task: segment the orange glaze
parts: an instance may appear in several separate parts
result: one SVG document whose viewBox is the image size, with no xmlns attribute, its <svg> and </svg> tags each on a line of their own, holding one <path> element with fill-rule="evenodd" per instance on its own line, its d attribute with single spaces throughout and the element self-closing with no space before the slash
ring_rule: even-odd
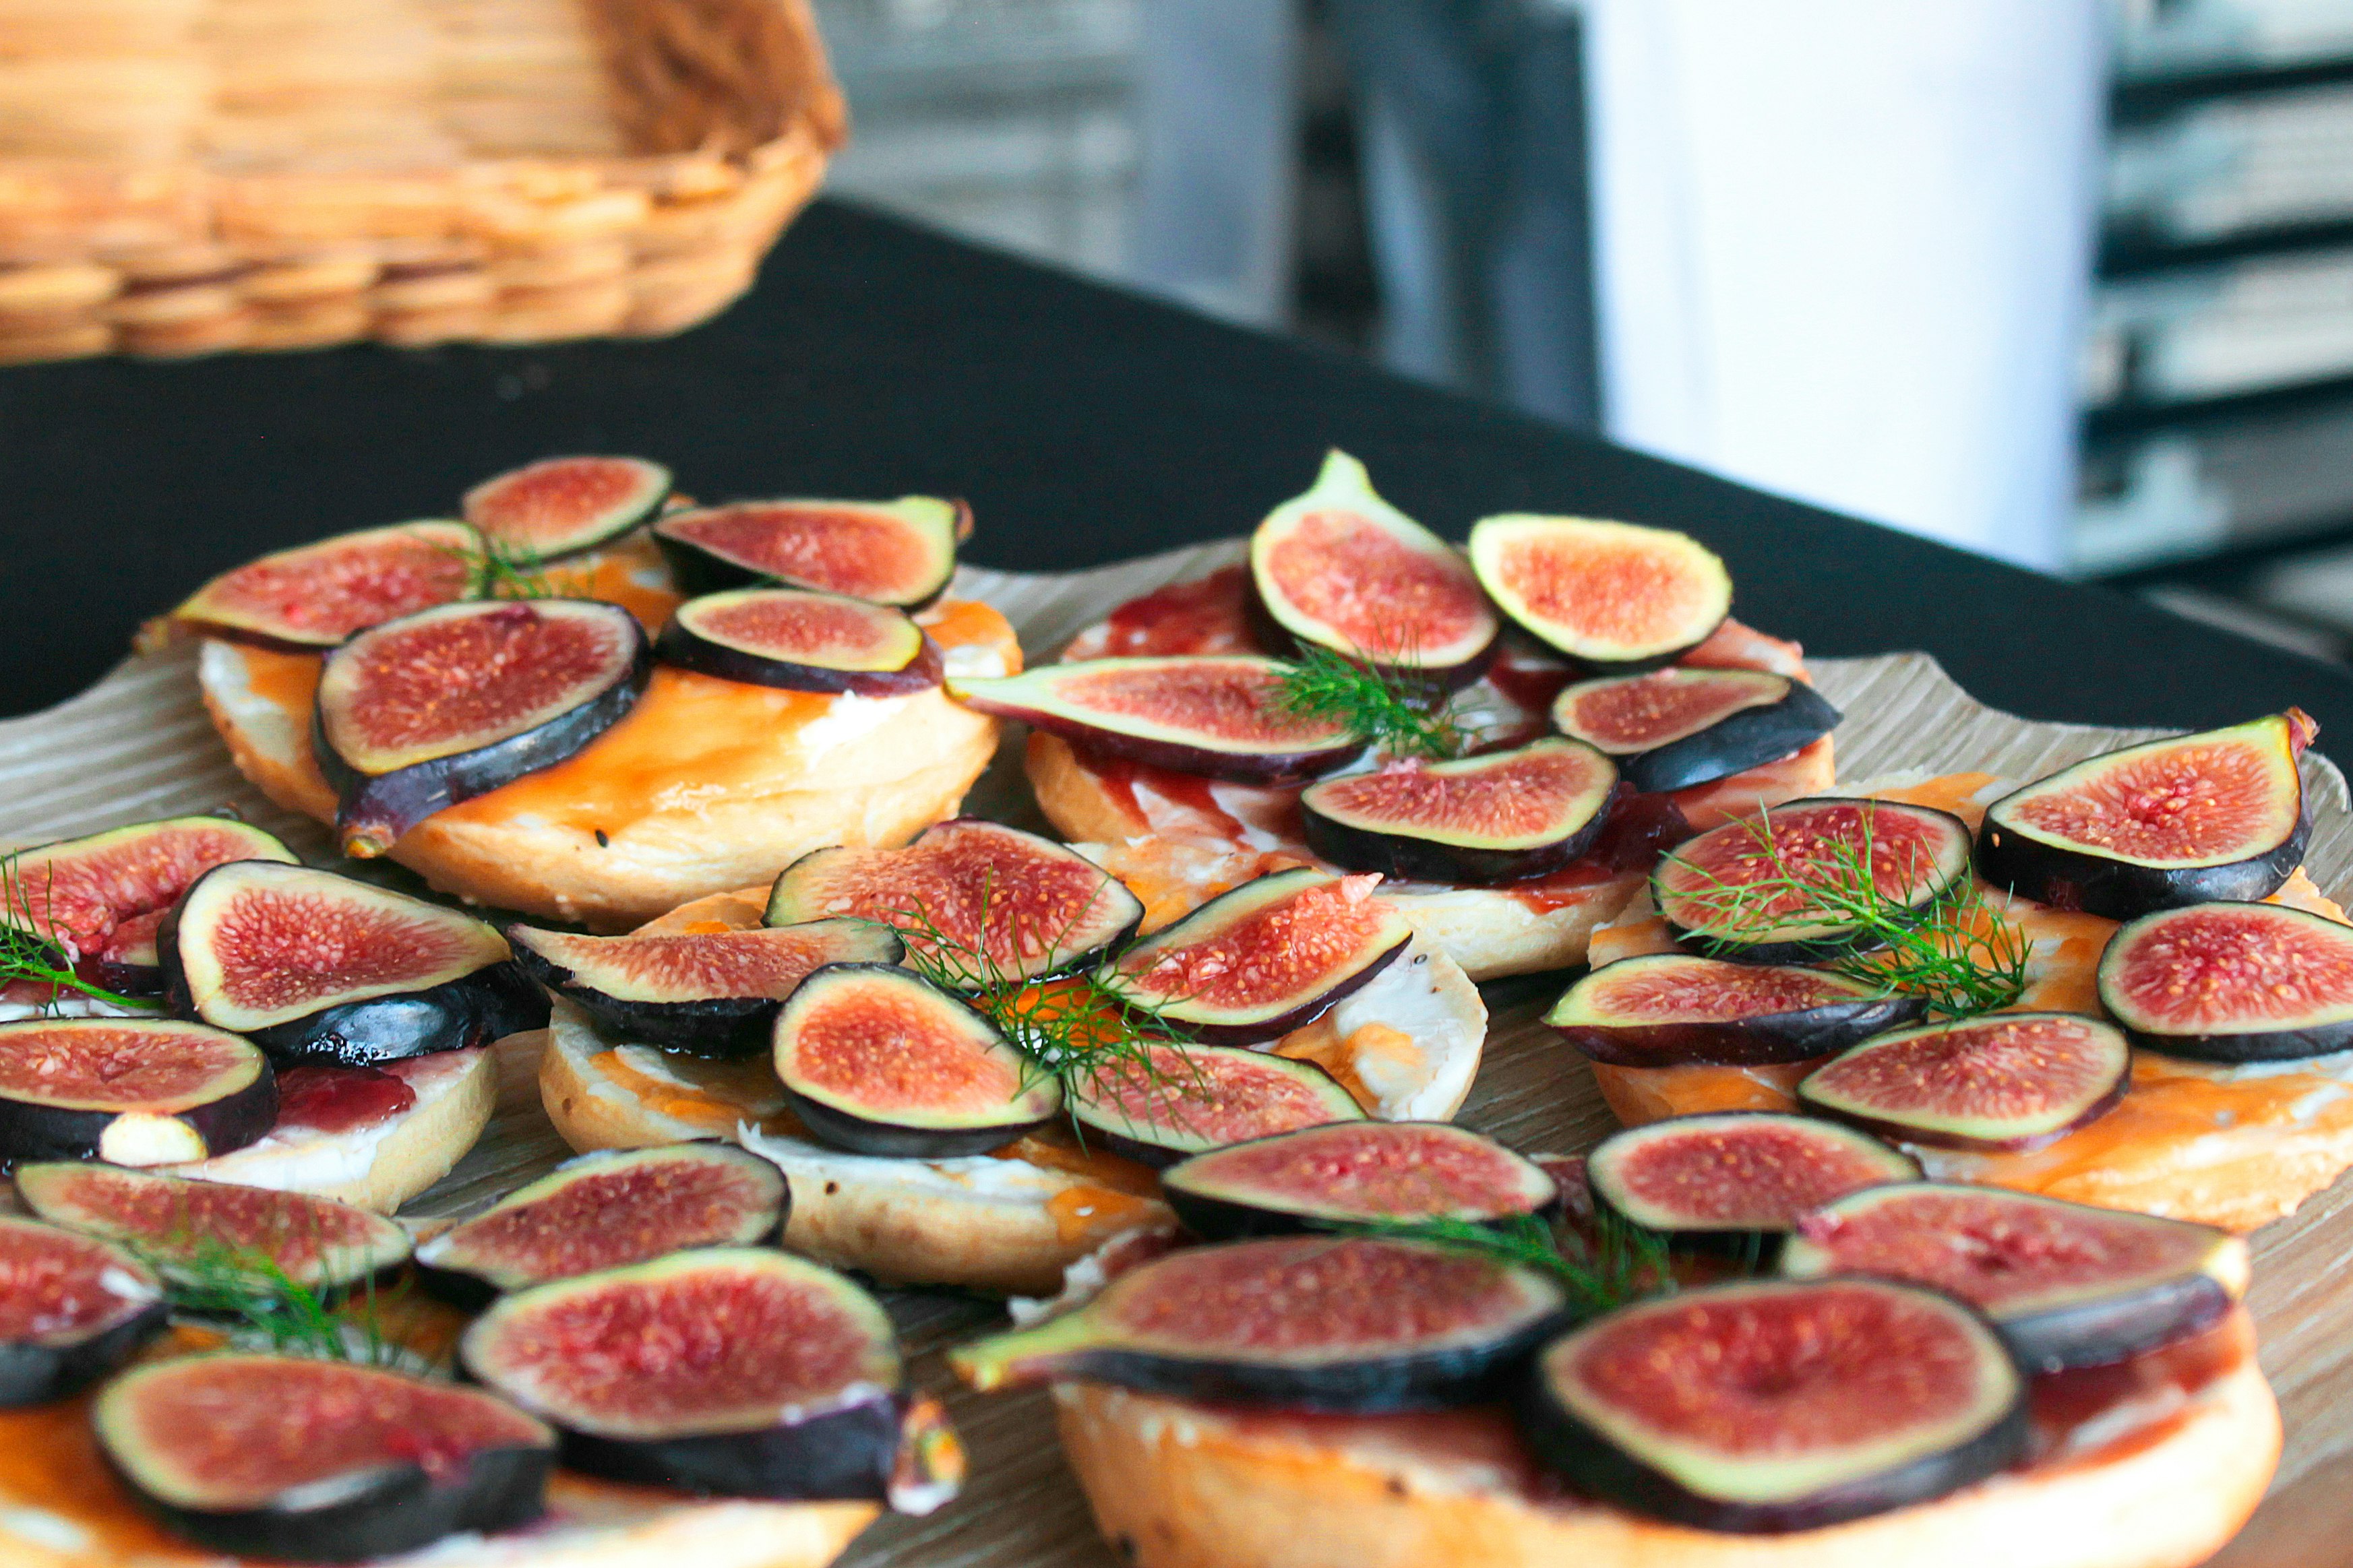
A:
<svg viewBox="0 0 2353 1568">
<path fill-rule="evenodd" d="M 667 1053 L 663 1063 L 672 1073 L 694 1080 L 697 1087 L 689 1089 L 640 1071 L 615 1049 L 596 1055 L 594 1065 L 617 1085 L 651 1110 L 724 1138 L 733 1138 L 739 1124 L 751 1121 L 768 1131 L 795 1136 L 799 1131 L 797 1121 L 778 1107 L 783 1093 L 765 1058 L 726 1063 Z"/>
<path fill-rule="evenodd" d="M 1101 1242 L 1151 1217 L 1158 1205 L 1151 1199 L 1091 1184 L 1071 1187 L 1049 1197 L 1044 1206 L 1056 1225 L 1059 1238 L 1067 1243 Z"/>
</svg>

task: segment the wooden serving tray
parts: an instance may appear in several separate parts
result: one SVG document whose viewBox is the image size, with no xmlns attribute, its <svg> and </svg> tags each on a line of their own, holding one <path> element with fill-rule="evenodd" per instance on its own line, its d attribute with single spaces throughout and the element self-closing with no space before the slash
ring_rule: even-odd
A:
<svg viewBox="0 0 2353 1568">
<path fill-rule="evenodd" d="M 335 858 L 322 828 L 273 807 L 236 773 L 197 700 L 192 649 L 132 658 L 90 691 L 42 714 L 0 722 L 0 841 L 30 843 L 140 819 L 231 806 L 322 865 Z M 2218 1565 L 2353 1565 L 2353 1538 L 2342 1529 L 2353 1490 L 2353 1201 L 2348 1180 L 2256 1235 L 2253 1305 L 2263 1336 L 2262 1364 L 2281 1398 L 2286 1446 L 2271 1496 Z M 971 1451 L 971 1479 L 963 1498 L 927 1519 L 884 1518 L 855 1542 L 842 1562 L 862 1568 L 1109 1568 L 1116 1560 L 1095 1534 L 1082 1495 L 1062 1462 L 1042 1392 L 981 1397 L 962 1392 L 945 1372 L 944 1351 L 1002 1321 L 997 1303 L 946 1289 L 886 1291 L 922 1386 L 944 1397 Z M 2028 721 L 1977 704 L 1924 653 L 1814 662 L 1819 687 L 1848 714 L 1836 737 L 1841 779 L 1916 768 L 1934 773 L 1978 769 L 2021 780 L 2158 732 Z M 1579 1152 L 1616 1127 L 1582 1061 L 1537 1021 L 1562 985 L 1555 975 L 1487 984 L 1492 1023 L 1482 1073 L 1459 1120 L 1525 1149 Z M 1047 654 L 1124 598 L 1239 560 L 1240 542 L 1226 542 L 1080 574 L 1037 576 L 965 568 L 951 593 L 987 600 L 1008 615 L 1032 657 Z M 450 1175 L 402 1211 L 417 1218 L 470 1211 L 532 1178 L 569 1153 L 540 1110 L 530 1036 L 504 1047 L 501 1106 L 484 1139 Z M 2353 892 L 2353 805 L 2343 775 L 2326 759 L 2307 754 L 2305 775 L 2315 823 L 2306 865 L 2332 897 Z M 1008 744 L 966 803 L 973 813 L 1043 828 L 1018 773 L 1019 746 Z"/>
</svg>

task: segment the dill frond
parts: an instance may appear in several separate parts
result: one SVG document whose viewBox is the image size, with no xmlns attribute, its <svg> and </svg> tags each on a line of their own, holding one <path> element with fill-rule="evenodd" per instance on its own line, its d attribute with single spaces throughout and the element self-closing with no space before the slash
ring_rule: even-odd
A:
<svg viewBox="0 0 2353 1568">
<path fill-rule="evenodd" d="M 476 546 L 436 546 L 465 564 L 468 572 L 467 599 L 525 600 L 585 596 L 586 589 L 576 573 L 558 572 L 529 547 L 505 545 L 485 535 L 476 534 Z"/>
<path fill-rule="evenodd" d="M 1450 710 L 1450 692 L 1438 680 L 1356 664 L 1322 647 L 1308 647 L 1284 666 L 1275 699 L 1283 711 L 1344 725 L 1390 755 L 1446 761 L 1464 754 L 1469 739 Z"/>
<path fill-rule="evenodd" d="M 163 1005 L 156 999 L 129 996 L 93 984 L 58 961 L 64 955 L 41 931 L 54 928 L 47 915 L 54 906 L 54 870 L 48 867 L 38 896 L 26 889 L 19 854 L 11 853 L 0 858 L 0 986 L 21 980 L 70 990 L 101 1002 L 133 1011 L 156 1012 Z M 55 1007 L 54 997 L 43 1009 Z"/>
<path fill-rule="evenodd" d="M 1327 1226 L 1338 1234 L 1419 1242 L 1471 1253 L 1543 1274 L 1564 1287 L 1577 1318 L 1592 1317 L 1641 1299 L 1671 1292 L 1676 1288 L 1664 1237 L 1607 1213 L 1597 1217 L 1590 1238 L 1532 1215 L 1493 1223 L 1442 1219 L 1384 1221 Z"/>
<path fill-rule="evenodd" d="M 390 1367 L 413 1359 L 385 1330 L 383 1316 L 405 1298 L 410 1286 L 406 1279 L 388 1289 L 380 1289 L 372 1274 L 346 1301 L 332 1307 L 322 1294 L 290 1277 L 269 1254 L 212 1237 L 181 1234 L 166 1250 L 130 1246 L 164 1281 L 168 1297 L 174 1310 L 229 1321 L 232 1337 L 264 1346 L 273 1353 Z"/>
</svg>

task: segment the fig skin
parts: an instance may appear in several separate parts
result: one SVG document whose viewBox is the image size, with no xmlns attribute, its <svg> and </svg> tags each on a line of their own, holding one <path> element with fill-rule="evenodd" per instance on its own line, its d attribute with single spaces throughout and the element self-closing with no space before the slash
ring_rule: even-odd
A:
<svg viewBox="0 0 2353 1568">
<path fill-rule="evenodd" d="M 107 1267 L 152 1289 L 152 1299 L 134 1311 L 69 1338 L 53 1331 L 34 1339 L 0 1342 L 0 1408 L 15 1408 L 67 1397 L 109 1373 L 167 1328 L 170 1310 L 160 1281 L 135 1256 L 118 1246 L 95 1237 L 76 1236 L 27 1217 L 0 1216 L 0 1253 L 14 1246 L 42 1247 L 61 1243 L 78 1250 L 95 1249 L 107 1257 Z"/>
<path fill-rule="evenodd" d="M 1261 1150 L 1289 1143 L 1314 1146 L 1323 1129 L 1307 1129 L 1223 1146 L 1184 1159 L 1163 1173 L 1163 1196 L 1189 1232 L 1209 1242 L 1297 1233 L 1330 1223 L 1330 1204 L 1319 1205 L 1312 1191 L 1292 1198 L 1278 1189 L 1265 1188 L 1253 1192 L 1197 1190 L 1187 1178 L 1203 1171 L 1213 1173 L 1219 1157 L 1234 1150 Z M 1417 1137 L 1433 1141 L 1461 1141 L 1482 1145 L 1495 1157 L 1498 1175 L 1507 1173 L 1519 1185 L 1517 1203 L 1474 1214 L 1460 1211 L 1448 1216 L 1488 1224 L 1546 1212 L 1559 1205 L 1561 1194 L 1556 1178 L 1522 1155 L 1451 1123 L 1366 1121 L 1345 1123 L 1348 1131 L 1402 1147 Z M 1361 1220 L 1426 1218 L 1418 1211 L 1409 1215 L 1361 1213 Z"/>
<path fill-rule="evenodd" d="M 1922 1169 L 1915 1159 L 1868 1133 L 1824 1120 L 1781 1112 L 1737 1110 L 1674 1117 L 1612 1132 L 1586 1157 L 1586 1189 L 1596 1215 L 1609 1215 L 1662 1237 L 1669 1247 L 1683 1252 L 1727 1256 L 1746 1261 L 1771 1263 L 1803 1215 L 1790 1211 L 1778 1222 L 1737 1226 L 1696 1219 L 1686 1211 L 1680 1225 L 1660 1213 L 1644 1215 L 1628 1212 L 1640 1200 L 1622 1190 L 1622 1176 L 1613 1161 L 1626 1151 L 1686 1135 L 1729 1137 L 1768 1135 L 1778 1127 L 1799 1138 L 1810 1138 L 1823 1158 L 1846 1160 L 1851 1175 L 1863 1177 L 1862 1166 L 1876 1166 L 1867 1184 L 1917 1181 Z M 1730 1162 L 1703 1142 L 1691 1150 L 1693 1156 L 1722 1172 Z"/>
<path fill-rule="evenodd" d="M 2278 1020 L 2283 1026 L 2236 1032 L 2173 1031 L 2133 1005 L 2122 984 L 2139 942 L 2177 917 L 2173 910 L 2158 910 L 2123 925 L 2112 935 L 2097 966 L 2100 1002 L 2135 1046 L 2176 1057 L 2226 1063 L 2296 1059 L 2335 1053 L 2353 1047 L 2353 1016 L 2329 1021 L 2322 1009 L 2309 1023 Z M 2289 929 L 2304 928 L 2340 941 L 2344 927 L 2323 917 L 2275 905 L 2220 900 L 2217 907 L 2242 913 L 2242 917 L 2274 921 Z"/>
<path fill-rule="evenodd" d="M 1627 784 L 1640 792 L 1664 793 L 1710 783 L 1788 755 L 1834 730 L 1843 715 L 1810 685 L 1783 677 L 1788 693 L 1778 702 L 1739 710 L 1696 732 L 1645 751 L 1617 756 Z M 1566 688 L 1553 707 L 1555 727 L 1573 734 L 1560 718 L 1580 687 Z"/>
<path fill-rule="evenodd" d="M 1451 843 L 1406 830 L 1333 815 L 1328 795 L 1349 780 L 1329 780 L 1308 787 L 1299 800 L 1307 842 L 1321 858 L 1351 869 L 1416 880 L 1472 885 L 1498 884 L 1547 875 L 1579 858 L 1599 840 L 1620 795 L 1617 766 L 1595 748 L 1574 739 L 1550 738 L 1506 753 L 1491 753 L 1461 762 L 1438 763 L 1423 771 L 1458 778 L 1504 769 L 1541 747 L 1585 753 L 1600 771 L 1600 804 L 1578 826 L 1549 842 L 1515 848 Z"/>
<path fill-rule="evenodd" d="M 691 613 L 699 601 L 687 601 L 662 629 L 652 647 L 659 663 L 741 683 L 825 694 L 882 698 L 905 695 L 940 686 L 943 677 L 943 655 L 930 637 L 918 631 L 914 651 L 907 663 L 892 669 L 851 669 L 763 654 L 702 633 Z M 808 595 L 815 598 L 839 598 L 836 595 Z M 807 593 L 801 590 L 775 590 L 779 593 Z"/>
<path fill-rule="evenodd" d="M 77 1109 L 0 1095 L 0 1163 L 112 1158 L 125 1163 L 132 1156 L 128 1149 L 109 1150 L 110 1135 L 127 1116 L 181 1122 L 199 1145 L 192 1158 L 204 1159 L 248 1146 L 267 1133 L 277 1119 L 279 1101 L 275 1075 L 265 1057 L 250 1081 L 230 1092 L 174 1111 L 158 1111 L 119 1100 L 115 1109 Z M 0 1026 L 0 1042 L 21 1033 L 69 1038 L 82 1031 L 74 1020 L 35 1020 Z M 144 1019 L 92 1020 L 90 1032 L 138 1031 Z M 104 1083 L 84 1083 L 76 1098 L 106 1099 Z M 156 1019 L 158 1036 L 179 1033 L 184 1026 Z M 169 1159 L 142 1161 L 165 1164 L 190 1155 L 174 1153 Z M 192 1026 L 206 1034 L 218 1036 L 202 1026 Z M 236 1040 L 239 1053 L 251 1048 Z"/>
<path fill-rule="evenodd" d="M 1875 1034 L 1915 1023 L 1926 1016 L 1926 998 L 1903 993 L 1830 1001 L 1804 1008 L 1719 1019 L 1643 1024 L 1636 1015 L 1619 1022 L 1563 1018 L 1578 993 L 1615 966 L 1606 965 L 1572 984 L 1544 1018 L 1566 1042 L 1592 1060 L 1616 1066 L 1648 1068 L 1690 1065 L 1748 1066 L 1808 1060 L 1838 1053 Z M 1687 955 L 1640 955 L 1619 961 L 1622 963 L 1689 963 Z"/>
</svg>

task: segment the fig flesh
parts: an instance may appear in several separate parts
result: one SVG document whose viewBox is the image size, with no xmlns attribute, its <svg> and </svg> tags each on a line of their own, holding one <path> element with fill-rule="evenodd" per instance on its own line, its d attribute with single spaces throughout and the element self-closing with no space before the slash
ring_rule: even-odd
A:
<svg viewBox="0 0 2353 1568">
<path fill-rule="evenodd" d="M 2245 1241 L 2211 1226 L 1986 1186 L 1915 1182 L 1860 1191 L 1804 1217 L 1780 1256 L 1780 1271 L 1792 1279 L 1860 1273 L 1916 1281 L 1968 1301 L 1992 1320 L 2023 1365 L 2035 1373 L 2119 1362 L 2202 1330 L 2220 1319 L 2245 1291 L 2251 1268 Z"/>
<path fill-rule="evenodd" d="M 1652 1517 L 1704 1530 L 1766 1533 L 1815 1529 L 1932 1500 L 2002 1470 L 2025 1457 L 2029 1434 L 2024 1377 L 2000 1337 L 1976 1311 L 1945 1295 L 1892 1280 L 1841 1279 L 1820 1281 L 1749 1281 L 1686 1290 L 1617 1310 L 1545 1345 L 1521 1391 L 1517 1415 L 1533 1449 L 1580 1489 Z"/>
<path fill-rule="evenodd" d="M 2228 728 L 2135 745 L 2082 762 L 1996 801 L 1987 811 L 1976 852 L 1979 873 L 1989 884 L 2042 903 L 2124 921 L 2151 911 L 2209 900 L 2260 900 L 2277 890 L 2301 862 L 2309 831 L 2296 759 L 2317 728 L 2297 710 Z"/>
<path fill-rule="evenodd" d="M 1424 1220 L 1484 1223 L 1535 1214 L 1555 1204 L 1560 1195 L 1554 1178 L 1536 1163 L 1480 1134 L 1447 1123 L 1349 1121 L 1265 1137 L 1194 1155 L 1163 1172 L 1163 1194 L 1189 1232 L 1211 1241 L 1287 1233 L 1323 1226 Z"/>
<path fill-rule="evenodd" d="M 1687 535 L 1668 530 L 1594 519 L 1506 513 L 1482 520 L 1472 530 L 1468 548 L 1471 565 L 1499 609 L 1538 639 L 1583 665 L 1605 672 L 1639 672 L 1666 664 L 1706 640 L 1729 615 L 1732 582 L 1721 559 Z"/>
<path fill-rule="evenodd" d="M 425 610 L 362 632 L 327 656 L 320 675 L 313 724 L 313 749 L 322 773 L 338 795 L 337 836 L 345 853 L 363 858 L 385 854 L 409 829 L 433 814 L 574 756 L 629 711 L 651 677 L 651 655 L 637 618 L 617 605 L 574 598 L 525 601 L 477 601 Z"/>
<path fill-rule="evenodd" d="M 173 1532 L 212 1552 L 310 1562 L 353 1562 L 416 1550 L 457 1531 L 494 1532 L 524 1525 L 543 1514 L 555 1438 L 543 1424 L 483 1391 L 347 1363 L 232 1352 L 173 1359 L 133 1369 L 100 1393 L 92 1422 L 105 1458 L 149 1511 Z"/>
<path fill-rule="evenodd" d="M 1592 1060 L 1622 1066 L 1746 1065 L 1803 1060 L 1846 1049 L 1873 1035 L 1915 1021 L 1926 1011 L 1924 998 L 1884 991 L 1865 982 L 1810 968 L 1746 963 L 1673 952 L 1632 956 L 1595 969 L 1568 987 L 1544 1019 Z"/>
<path fill-rule="evenodd" d="M 781 1008 L 774 1027 L 774 1062 L 789 1103 L 813 1137 L 856 1153 L 913 1158 L 942 1158 L 986 1152 L 1043 1125 L 1061 1108 L 1054 1079 L 1033 1066 L 989 1019 L 959 997 L 903 969 L 882 964 L 834 964 L 812 973 Z"/>
<path fill-rule="evenodd" d="M 1970 840 L 1966 824 L 1948 813 L 1901 803 L 1847 797 L 1813 797 L 1787 803 L 1709 830 L 1682 844 L 1663 858 L 1652 875 L 1652 899 L 1683 947 L 1711 957 L 1775 964 L 1831 957 L 1879 945 L 1869 928 L 1823 902 L 1824 896 L 1864 900 L 1894 918 L 1919 918 L 1970 874 Z"/>
<path fill-rule="evenodd" d="M 158 939 L 171 1005 L 179 1016 L 246 1036 L 278 1060 L 355 1066 L 485 1045 L 510 1034 L 545 1026 L 546 996 L 517 970 L 505 941 L 485 922 L 456 910 L 325 871 L 257 860 L 221 866 L 199 878 L 164 922 Z"/>
<path fill-rule="evenodd" d="M 103 1018 L 36 1019 L 0 1026 L 0 1164 L 23 1161 L 98 1159 L 130 1167 L 204 1160 L 251 1143 L 267 1132 L 278 1115 L 278 1095 L 273 1072 L 262 1053 L 243 1038 L 205 1026 L 174 1020 Z"/>
<path fill-rule="evenodd" d="M 2353 927 L 2304 910 L 2263 903 L 2214 902 L 2158 911 L 2125 924 L 2111 936 L 2096 971 L 2100 1003 L 2137 1045 L 2174 1055 L 2225 1062 L 2289 1059 L 2353 1048 Z"/>
<path fill-rule="evenodd" d="M 2097 1018 L 2065 1013 L 2009 1012 L 1895 1030 L 1872 1038 L 1832 1059 L 1800 1081 L 1798 1093 L 1806 1107 L 1908 1142 L 1985 1151 L 2021 1151 L 2041 1147 L 2105 1113 L 2122 1098 L 2130 1075 L 2130 1049 L 2122 1032 Z"/>
<path fill-rule="evenodd" d="M 481 1307 L 495 1296 L 555 1280 L 639 1263 L 677 1251 L 711 1247 L 746 1247 L 776 1240 L 789 1208 L 789 1190 L 774 1164 L 733 1144 L 697 1142 L 628 1150 L 603 1150 L 578 1156 L 417 1246 L 418 1274 L 436 1294 L 467 1307 Z"/>
<path fill-rule="evenodd" d="M 786 868 L 772 888 L 765 919 L 771 927 L 846 917 L 885 923 L 897 928 L 919 963 L 965 990 L 990 989 L 1008 983 L 1050 979 L 1089 967 L 1099 954 L 1131 937 L 1144 917 L 1144 904 L 1113 877 L 1073 850 L 1034 834 L 976 818 L 958 818 L 934 825 L 902 849 L 837 847 L 812 851 Z"/>
<path fill-rule="evenodd" d="M 115 1245 L 26 1218 L 0 1215 L 0 1409 L 65 1398 L 115 1369 L 167 1326 L 168 1309 L 160 1279 L 132 1253 Z"/>
<path fill-rule="evenodd" d="M 810 500 L 745 501 L 718 507 L 674 510 L 659 519 L 651 531 L 681 586 L 692 595 L 776 582 L 911 610 L 927 605 L 945 588 L 955 569 L 957 542 L 970 531 L 970 514 L 960 502 L 916 495 L 888 502 Z"/>
<path fill-rule="evenodd" d="M 1100 1137 L 1113 1152 L 1147 1165 L 1161 1166 L 1204 1151 L 1294 1130 L 1363 1120 L 1364 1113 L 1349 1092 L 1319 1065 L 1244 1047 L 1136 1043 L 1133 1055 L 1110 1061 L 1071 1089 L 1070 1111 L 1088 1135 Z"/>
<path fill-rule="evenodd" d="M 681 604 L 657 640 L 655 653 L 662 663 L 724 679 L 786 689 L 878 698 L 905 695 L 941 684 L 942 658 L 937 647 L 903 611 L 845 596 L 795 589 L 756 588 L 711 594 Z"/>
<path fill-rule="evenodd" d="M 173 1284 L 206 1288 L 223 1269 L 254 1275 L 264 1291 L 273 1271 L 323 1297 L 332 1296 L 406 1261 L 412 1252 L 408 1233 L 396 1222 L 345 1204 L 306 1194 L 188 1179 L 94 1163 L 45 1163 L 20 1165 L 14 1175 L 17 1195 L 33 1215 L 56 1226 L 135 1247 Z"/>
<path fill-rule="evenodd" d="M 1917 1180 L 1918 1163 L 1865 1133 L 1813 1118 L 1756 1110 L 1672 1117 L 1611 1134 L 1588 1154 L 1585 1170 L 1597 1213 L 1612 1215 L 1677 1244 L 1769 1254 L 1808 1213 L 1847 1194 L 1883 1184 Z"/>
<path fill-rule="evenodd" d="M 620 537 L 659 511 L 671 489 L 671 472 L 661 465 L 633 458 L 568 457 L 543 459 L 487 479 L 466 492 L 461 504 L 463 519 L 489 541 L 533 559 L 548 560 L 589 550 Z"/>
<path fill-rule="evenodd" d="M 1366 740 L 1341 721 L 1288 711 L 1282 703 L 1285 666 L 1255 655 L 1208 655 L 1111 658 L 1039 666 L 1014 677 L 948 679 L 949 694 L 981 712 L 1021 721 L 1108 755 L 1228 782 L 1256 784 L 1296 783 L 1337 767 L 1362 751 Z"/>
<path fill-rule="evenodd" d="M 16 852 L 0 878 L 0 924 L 37 936 L 54 950 L 63 967 L 81 966 L 104 986 L 129 994 L 154 994 L 164 988 L 154 941 L 156 924 L 195 879 L 215 866 L 244 858 L 294 863 L 298 857 L 272 834 L 225 817 L 199 815 L 131 825 Z"/>
<path fill-rule="evenodd" d="M 1335 877 L 1307 868 L 1255 877 L 1130 947 L 1096 971 L 1100 982 L 1125 1003 L 1212 1044 L 1245 1045 L 1271 1040 L 1311 1023 L 1394 961 L 1411 940 L 1412 929 L 1394 906 L 1372 894 L 1376 877 Z"/>
<path fill-rule="evenodd" d="M 903 955 L 904 946 L 892 931 L 864 921 L 830 919 L 787 928 L 594 937 L 512 925 L 506 932 L 522 970 L 608 1027 L 647 1044 L 707 1057 L 741 1057 L 764 1051 L 781 1002 L 817 969 L 834 963 L 896 964 Z"/>
<path fill-rule="evenodd" d="M 457 521 L 428 520 L 348 533 L 259 558 L 212 580 L 171 613 L 170 621 L 196 634 L 287 651 L 313 652 L 336 647 L 355 632 L 466 596 L 480 541 L 472 530 Z"/>
<path fill-rule="evenodd" d="M 1562 733 L 1585 741 L 1614 757 L 1632 787 L 1648 793 L 1678 790 L 1717 780 L 1788 755 L 1834 729 L 1842 715 L 1810 685 L 1758 669 L 1675 668 L 1577 682 L 1564 689 L 1552 706 L 1553 722 Z"/>
<path fill-rule="evenodd" d="M 1569 1304 L 1559 1284 L 1534 1271 L 1463 1251 L 1383 1237 L 1285 1237 L 1178 1250 L 1115 1279 L 1088 1304 L 1035 1326 L 952 1351 L 951 1365 L 982 1390 L 1054 1380 L 1079 1379 L 1181 1397 L 1333 1413 L 1366 1413 L 1440 1408 L 1475 1402 L 1564 1319 Z"/>
<path fill-rule="evenodd" d="M 1449 544 L 1377 496 L 1361 462 L 1335 449 L 1328 454 L 1313 489 L 1276 508 L 1253 531 L 1249 561 L 1259 605 L 1287 639 L 1330 649 L 1357 663 L 1435 676 L 1458 685 L 1475 679 L 1492 657 L 1501 626 L 1474 574 Z"/>
<path fill-rule="evenodd" d="M 1548 874 L 1583 855 L 1600 835 L 1618 787 L 1618 768 L 1598 750 L 1578 741 L 1547 737 L 1515 750 L 1440 763 L 1400 762 L 1374 772 L 1323 780 L 1303 791 L 1300 801 L 1308 844 L 1323 858 L 1350 869 L 1425 880 L 1474 884 L 1507 881 Z"/>
<path fill-rule="evenodd" d="M 615 1479 L 722 1495 L 813 1500 L 878 1499 L 919 1512 L 951 1497 L 962 1477 L 962 1456 L 935 1404 L 909 1396 L 892 1321 L 881 1305 L 839 1273 L 774 1250 L 712 1247 L 537 1286 L 501 1298 L 462 1336 L 459 1355 L 467 1373 L 558 1428 L 566 1467 Z"/>
</svg>

